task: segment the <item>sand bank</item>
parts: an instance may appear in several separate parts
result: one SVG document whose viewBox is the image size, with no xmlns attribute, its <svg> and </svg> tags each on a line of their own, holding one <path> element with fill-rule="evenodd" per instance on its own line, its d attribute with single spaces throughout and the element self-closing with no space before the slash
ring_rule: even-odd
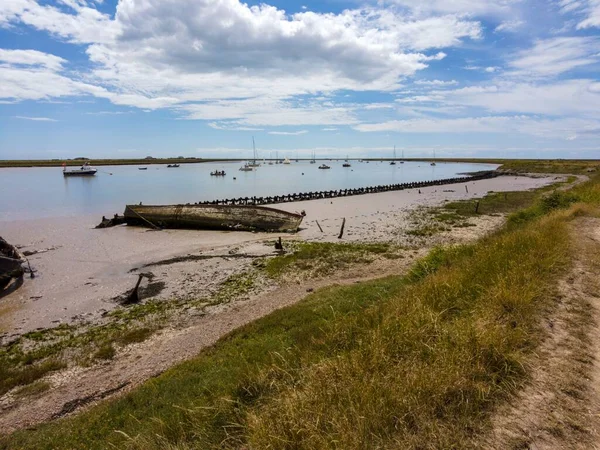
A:
<svg viewBox="0 0 600 450">
<path fill-rule="evenodd" d="M 64 323 L 94 320 L 117 305 L 114 299 L 132 287 L 138 276 L 131 271 L 155 262 L 188 255 L 202 255 L 215 257 L 149 267 L 157 279 L 165 283 L 165 288 L 159 295 L 165 297 L 187 297 L 201 294 L 227 277 L 251 263 L 253 257 L 271 254 L 273 249 L 265 244 L 278 236 L 273 234 L 241 232 L 176 230 L 151 231 L 146 229 L 122 226 L 109 229 L 95 230 L 100 217 L 79 217 L 0 222 L 0 235 L 25 251 L 48 250 L 28 257 L 36 272 L 34 280 L 27 278 L 21 288 L 0 300 L 0 329 L 5 338 L 40 328 L 45 328 Z M 532 189 L 555 181 L 556 177 L 536 178 L 502 176 L 494 179 L 442 186 L 390 192 L 342 198 L 307 201 L 274 206 L 289 211 L 306 211 L 306 217 L 298 234 L 284 238 L 325 241 L 336 241 L 342 219 L 346 218 L 344 241 L 395 241 L 406 244 L 406 237 L 396 231 L 407 228 L 409 212 L 421 206 L 434 206 L 450 201 L 480 197 L 491 191 L 508 191 Z M 319 230 L 316 221 L 321 225 L 323 232 Z"/>
</svg>

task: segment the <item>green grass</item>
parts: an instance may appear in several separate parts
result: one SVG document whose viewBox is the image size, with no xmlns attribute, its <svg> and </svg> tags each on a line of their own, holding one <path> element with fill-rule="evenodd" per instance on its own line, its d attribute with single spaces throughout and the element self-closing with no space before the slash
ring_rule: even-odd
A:
<svg viewBox="0 0 600 450">
<path fill-rule="evenodd" d="M 154 333 L 154 329 L 146 327 L 136 328 L 126 331 L 122 334 L 117 337 L 117 342 L 122 345 L 126 345 L 134 343 L 139 343 L 144 341 L 150 337 Z"/>
<path fill-rule="evenodd" d="M 49 373 L 64 368 L 65 364 L 60 361 L 51 359 L 40 363 L 32 364 L 25 364 L 19 367 L 14 367 L 3 365 L 0 366 L 0 395 L 2 395 L 15 387 L 30 384 L 35 382 Z"/>
<path fill-rule="evenodd" d="M 39 395 L 49 390 L 51 386 L 50 383 L 43 381 L 37 381 L 15 390 L 14 395 L 17 397 L 34 397 Z"/>
<path fill-rule="evenodd" d="M 269 259 L 265 263 L 264 269 L 267 274 L 274 278 L 288 275 L 308 277 L 321 277 L 342 269 L 347 268 L 353 264 L 366 263 L 373 261 L 378 256 L 394 259 L 400 256 L 400 249 L 387 243 L 329 243 L 303 242 L 295 245 L 289 254 Z"/>
<path fill-rule="evenodd" d="M 152 299 L 140 304 L 118 307 L 106 315 L 106 321 L 97 325 L 87 324 L 77 326 L 64 324 L 56 327 L 26 333 L 0 349 L 0 395 L 15 387 L 34 382 L 49 372 L 73 365 L 88 366 L 98 361 L 112 359 L 116 354 L 115 346 L 124 346 L 145 341 L 155 332 L 162 327 L 185 307 L 192 306 L 202 308 L 208 305 L 226 303 L 249 293 L 256 285 L 256 270 L 244 273 L 231 275 L 220 285 L 216 292 L 203 298 L 183 300 L 160 300 Z"/>
<path fill-rule="evenodd" d="M 477 435 L 486 428 L 490 410 L 527 380 L 526 362 L 544 333 L 538 326 L 539 315 L 555 291 L 557 281 L 569 264 L 571 251 L 567 231 L 568 219 L 586 209 L 580 206 L 565 209 L 571 202 L 559 198 L 538 206 L 545 214 L 511 226 L 475 244 L 436 249 L 416 264 L 406 277 L 393 277 L 346 287 L 332 287 L 316 292 L 298 304 L 276 312 L 234 332 L 192 360 L 175 367 L 123 397 L 95 407 L 75 417 L 40 426 L 34 431 L 20 431 L 0 442 L 0 448 L 218 448 L 471 448 Z M 277 276 L 312 255 L 329 254 L 323 246 L 301 253 L 307 257 L 282 256 L 272 268 Z M 571 194 L 594 203 L 600 203 L 600 190 L 597 180 L 580 186 Z M 376 251 L 386 254 L 385 246 Z"/>
<path fill-rule="evenodd" d="M 108 343 L 105 343 L 93 354 L 92 359 L 95 360 L 112 360 L 116 354 L 116 351 L 112 344 Z"/>
<path fill-rule="evenodd" d="M 148 160 L 143 158 L 133 159 L 100 159 L 78 160 L 74 159 L 30 160 L 0 160 L 0 168 L 21 167 L 59 167 L 65 164 L 68 166 L 81 166 L 84 162 L 88 162 L 92 165 L 96 166 L 117 165 L 140 165 L 167 164 L 180 163 L 178 164 L 193 163 L 212 162 L 225 161 L 223 160 L 196 158 L 194 157 L 186 158 L 180 158 L 156 158 Z"/>
<path fill-rule="evenodd" d="M 600 171 L 600 160 L 566 160 L 558 159 L 556 160 L 511 160 L 503 161 L 500 169 L 520 173 L 550 173 L 573 174 L 585 174 L 594 173 L 588 171 Z"/>
</svg>

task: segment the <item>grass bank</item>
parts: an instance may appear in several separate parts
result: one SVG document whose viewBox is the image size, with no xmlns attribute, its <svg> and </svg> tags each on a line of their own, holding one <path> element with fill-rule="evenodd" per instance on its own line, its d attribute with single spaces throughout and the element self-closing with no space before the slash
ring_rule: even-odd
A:
<svg viewBox="0 0 600 450">
<path fill-rule="evenodd" d="M 68 166 L 80 166 L 88 161 L 91 165 L 97 166 L 118 165 L 141 165 L 166 164 L 181 164 L 226 161 L 218 159 L 207 159 L 191 157 L 192 158 L 178 157 L 176 158 L 157 158 L 147 159 L 143 158 L 133 159 L 62 159 L 40 160 L 0 160 L 0 168 L 39 167 L 59 167 L 65 164 Z"/>
<path fill-rule="evenodd" d="M 600 204 L 600 185 L 597 178 L 547 203 L 535 202 L 526 214 L 513 214 L 506 229 L 473 245 L 436 250 L 417 264 L 407 277 L 392 277 L 347 287 L 332 287 L 315 292 L 299 304 L 278 311 L 228 335 L 194 359 L 177 366 L 121 398 L 97 406 L 77 416 L 16 433 L 0 441 L 0 448 L 218 448 L 470 448 L 474 437 L 485 428 L 490 410 L 527 380 L 526 362 L 544 333 L 538 326 L 540 313 L 555 291 L 557 281 L 569 266 L 571 250 L 566 227 L 571 216 L 586 212 L 585 203 Z"/>
</svg>

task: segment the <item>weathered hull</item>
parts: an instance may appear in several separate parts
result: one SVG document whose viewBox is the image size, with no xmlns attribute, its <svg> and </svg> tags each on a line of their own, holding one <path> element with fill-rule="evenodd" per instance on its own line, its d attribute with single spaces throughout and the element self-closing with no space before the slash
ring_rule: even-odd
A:
<svg viewBox="0 0 600 450">
<path fill-rule="evenodd" d="M 303 218 L 302 215 L 279 210 L 274 208 L 250 206 L 214 205 L 200 204 L 202 205 L 169 205 L 161 206 L 127 205 L 124 213 L 125 221 L 131 225 L 154 226 L 168 228 L 216 229 L 235 230 L 250 230 L 288 232 L 296 232 Z"/>
<path fill-rule="evenodd" d="M 0 290 L 4 289 L 10 282 L 14 278 L 18 278 L 24 275 L 24 271 L 21 265 L 23 261 L 16 259 L 8 258 L 0 255 Z"/>
<path fill-rule="evenodd" d="M 24 262 L 24 258 L 18 249 L 0 237 L 0 290 L 4 289 L 10 283 L 12 279 L 22 277 L 24 272 L 21 264 Z"/>
</svg>

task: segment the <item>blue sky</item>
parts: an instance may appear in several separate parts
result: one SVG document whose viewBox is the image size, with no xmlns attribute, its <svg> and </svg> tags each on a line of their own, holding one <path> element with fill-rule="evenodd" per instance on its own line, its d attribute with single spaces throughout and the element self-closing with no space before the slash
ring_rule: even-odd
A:
<svg viewBox="0 0 600 450">
<path fill-rule="evenodd" d="M 307 156 L 390 156 L 394 145 L 408 157 L 437 156 L 492 157 L 600 158 L 600 0 L 478 0 L 278 1 L 242 3 L 236 0 L 0 0 L 0 159 L 90 157 L 196 156 L 201 157 L 248 157 L 253 135 L 262 157 L 274 153 Z"/>
</svg>

